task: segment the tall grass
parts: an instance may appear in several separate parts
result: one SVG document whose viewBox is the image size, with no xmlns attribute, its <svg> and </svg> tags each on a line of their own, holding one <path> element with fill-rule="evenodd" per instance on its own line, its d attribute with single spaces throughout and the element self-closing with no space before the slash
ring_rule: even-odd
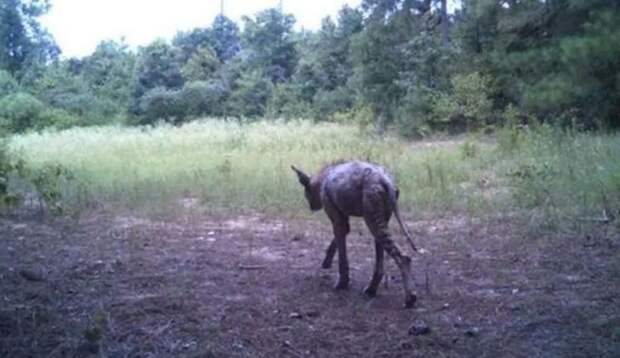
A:
<svg viewBox="0 0 620 358">
<path fill-rule="evenodd" d="M 496 173 L 505 178 L 512 194 L 513 206 L 519 209 L 532 222 L 553 227 L 566 222 L 580 225 L 585 222 L 598 222 L 611 221 L 620 214 L 620 136 L 616 134 L 591 134 L 561 130 L 548 125 L 538 125 L 527 131 L 504 130 L 500 133 L 498 149 L 506 160 L 498 162 Z"/>
<path fill-rule="evenodd" d="M 459 160 L 458 151 L 439 147 L 413 148 L 407 142 L 392 136 L 378 137 L 361 133 L 357 127 L 334 124 L 297 121 L 282 123 L 265 121 L 249 124 L 216 120 L 207 120 L 178 127 L 164 125 L 149 129 L 113 127 L 78 128 L 58 132 L 33 133 L 14 137 L 10 143 L 11 151 L 25 160 L 28 165 L 35 169 L 51 163 L 63 165 L 74 174 L 73 186 L 64 190 L 66 203 L 79 207 L 94 201 L 109 207 L 140 208 L 158 208 L 182 198 L 199 198 L 207 208 L 232 212 L 258 210 L 273 213 L 288 211 L 298 212 L 307 210 L 300 187 L 289 165 L 294 164 L 312 173 L 322 165 L 338 159 L 361 159 L 379 162 L 393 169 L 403 189 L 403 205 L 413 208 L 429 207 L 446 208 L 459 201 L 458 183 L 469 180 L 470 170 L 460 170 L 465 164 Z"/>
<path fill-rule="evenodd" d="M 555 219 L 598 216 L 605 207 L 608 213 L 618 210 L 620 201 L 620 137 L 616 135 L 592 135 L 568 133 L 542 125 L 530 130 L 507 129 L 499 133 L 497 141 L 472 137 L 464 141 L 411 143 L 395 136 L 380 137 L 360 132 L 357 127 L 339 124 L 302 121 L 281 122 L 267 121 L 245 124 L 212 119 L 189 123 L 180 127 L 164 125 L 153 128 L 134 128 L 114 127 L 76 128 L 59 132 L 34 133 L 13 137 L 10 143 L 12 153 L 24 159 L 28 166 L 34 169 L 50 164 L 59 164 L 73 173 L 74 179 L 67 182 L 62 192 L 66 204 L 80 209 L 96 202 L 110 209 L 170 210 L 170 204 L 185 198 L 198 198 L 206 210 L 233 213 L 257 211 L 273 214 L 299 214 L 308 212 L 301 188 L 289 166 L 293 164 L 313 173 L 324 164 L 339 159 L 363 159 L 380 163 L 393 170 L 401 189 L 400 207 L 415 217 L 467 212 L 476 215 L 516 213 L 533 218 Z"/>
</svg>

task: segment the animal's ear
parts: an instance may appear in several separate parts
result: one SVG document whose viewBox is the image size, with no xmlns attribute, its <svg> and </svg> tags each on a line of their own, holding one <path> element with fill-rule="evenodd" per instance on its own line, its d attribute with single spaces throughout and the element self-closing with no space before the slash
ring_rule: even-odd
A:
<svg viewBox="0 0 620 358">
<path fill-rule="evenodd" d="M 296 168 L 295 166 L 291 165 L 292 170 L 297 174 L 299 181 L 303 186 L 307 186 L 310 185 L 310 177 L 302 171 Z"/>
</svg>

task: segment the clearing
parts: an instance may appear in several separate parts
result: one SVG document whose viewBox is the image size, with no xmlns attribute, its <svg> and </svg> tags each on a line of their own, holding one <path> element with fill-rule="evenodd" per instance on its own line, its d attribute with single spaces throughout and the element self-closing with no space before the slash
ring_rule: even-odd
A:
<svg viewBox="0 0 620 358">
<path fill-rule="evenodd" d="M 272 218 L 260 216 L 223 217 L 187 215 L 160 220 L 92 213 L 77 220 L 40 218 L 24 212 L 0 219 L 0 357 L 44 356 L 49 357 L 85 356 L 130 357 L 176 356 L 195 357 L 323 357 L 500 356 L 615 357 L 620 353 L 620 268 L 618 235 L 603 228 L 584 237 L 526 238 L 518 223 L 507 220 L 483 220 L 460 216 L 408 223 L 419 245 L 431 251 L 430 256 L 414 256 L 413 272 L 418 300 L 414 309 L 403 309 L 398 271 L 392 261 L 387 261 L 388 289 L 383 283 L 376 298 L 367 300 L 361 293 L 371 274 L 374 255 L 369 234 L 361 221 L 354 220 L 348 242 L 353 287 L 346 293 L 332 290 L 338 269 L 323 270 L 319 266 L 331 235 L 330 228 L 324 221 Z M 408 249 L 399 235 L 395 239 L 403 250 Z"/>
</svg>

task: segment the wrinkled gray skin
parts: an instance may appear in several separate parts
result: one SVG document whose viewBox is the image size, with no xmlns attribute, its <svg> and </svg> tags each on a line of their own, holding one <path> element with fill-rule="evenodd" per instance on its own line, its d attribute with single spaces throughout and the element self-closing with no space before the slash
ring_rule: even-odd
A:
<svg viewBox="0 0 620 358">
<path fill-rule="evenodd" d="M 347 289 L 349 284 L 349 268 L 346 250 L 346 237 L 350 230 L 349 216 L 363 217 L 375 240 L 375 250 L 376 256 L 374 271 L 369 284 L 364 291 L 368 296 L 375 296 L 378 287 L 384 275 L 384 250 L 394 259 L 401 272 L 405 297 L 405 307 L 412 307 L 416 299 L 410 288 L 410 273 L 411 259 L 407 256 L 403 255 L 391 239 L 388 230 L 388 223 L 393 212 L 396 216 L 403 232 L 409 241 L 414 251 L 417 251 L 408 232 L 402 223 L 397 207 L 398 190 L 393 178 L 382 166 L 357 160 L 325 166 L 317 175 L 309 176 L 293 166 L 300 182 L 304 186 L 306 198 L 312 211 L 324 210 L 332 222 L 334 237 L 327 250 L 322 268 L 330 268 L 336 251 L 338 251 L 339 279 L 335 289 Z"/>
</svg>

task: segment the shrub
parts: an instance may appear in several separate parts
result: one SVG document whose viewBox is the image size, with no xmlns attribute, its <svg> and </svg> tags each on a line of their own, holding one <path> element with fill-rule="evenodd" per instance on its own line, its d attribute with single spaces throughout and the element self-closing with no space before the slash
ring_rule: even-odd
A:
<svg viewBox="0 0 620 358">
<path fill-rule="evenodd" d="M 198 116 L 207 115 L 218 116 L 223 114 L 224 110 L 224 106 L 221 104 L 223 99 L 227 94 L 227 90 L 224 85 L 224 84 L 218 81 L 198 81 L 188 83 L 185 85 L 179 94 L 179 99 L 185 109 L 185 114 L 189 116 Z"/>
<path fill-rule="evenodd" d="M 490 92 L 490 79 L 487 77 L 476 72 L 465 75 L 457 75 L 452 78 L 452 92 L 436 94 L 432 98 L 432 121 L 436 124 L 457 129 L 463 124 L 469 129 L 473 129 L 480 128 L 491 117 L 493 104 L 489 96 Z"/>
<path fill-rule="evenodd" d="M 72 172 L 62 165 L 50 163 L 33 170 L 22 169 L 20 174 L 26 179 L 31 182 L 41 199 L 45 204 L 48 211 L 55 215 L 61 215 L 69 213 L 69 209 L 63 200 L 63 187 L 68 182 L 73 180 L 74 176 Z"/>
<path fill-rule="evenodd" d="M 314 107 L 320 119 L 325 119 L 333 114 L 337 112 L 343 112 L 351 109 L 354 103 L 354 99 L 353 95 L 349 89 L 345 87 L 339 87 L 331 91 L 319 90 L 314 97 Z"/>
<path fill-rule="evenodd" d="M 267 103 L 273 92 L 273 85 L 270 80 L 266 78 L 258 71 L 252 72 L 245 72 L 235 81 L 234 88 L 228 103 L 227 113 L 236 116 L 252 117 L 256 118 L 265 114 Z"/>
<path fill-rule="evenodd" d="M 423 137 L 429 134 L 436 125 L 433 120 L 433 101 L 436 95 L 436 91 L 424 86 L 418 86 L 410 88 L 401 105 L 397 111 L 395 122 L 397 128 L 400 134 L 409 137 Z"/>
<path fill-rule="evenodd" d="M 18 91 L 19 86 L 16 80 L 6 71 L 0 69 L 0 98 L 12 93 Z"/>
<path fill-rule="evenodd" d="M 0 132 L 0 208 L 2 208 L 9 205 L 15 201 L 15 197 L 10 194 L 8 185 L 9 177 L 10 172 L 14 169 L 10 162 L 7 149 L 6 143 Z"/>
<path fill-rule="evenodd" d="M 186 117 L 186 108 L 184 108 L 182 101 L 180 101 L 179 91 L 168 90 L 161 87 L 157 87 L 145 94 L 142 98 L 140 104 L 142 115 L 138 120 L 139 124 L 152 124 L 161 119 L 162 120 L 173 122 L 180 122 Z"/>
<path fill-rule="evenodd" d="M 8 130 L 15 132 L 22 132 L 34 126 L 40 117 L 45 108 L 44 104 L 32 95 L 26 93 L 18 92 L 20 93 L 10 94 L 1 99 L 0 100 L 0 118 L 5 118 L 5 125 Z"/>
<path fill-rule="evenodd" d="M 308 118 L 313 116 L 312 106 L 303 100 L 301 96 L 300 90 L 297 86 L 289 84 L 279 84 L 274 87 L 273 93 L 268 102 L 266 116 L 274 118 L 283 118 L 287 119 L 300 118 Z"/>
<path fill-rule="evenodd" d="M 47 102 L 55 108 L 59 108 L 76 115 L 92 119 L 93 124 L 101 124 L 96 119 L 105 118 L 110 118 L 117 114 L 119 110 L 117 103 L 110 99 L 96 96 L 89 92 L 81 93 L 63 92 L 65 93 L 56 92 L 58 93 L 51 92 L 46 94 Z"/>
<path fill-rule="evenodd" d="M 39 117 L 33 127 L 35 129 L 39 130 L 51 127 L 59 130 L 66 129 L 76 126 L 85 124 L 81 118 L 62 109 L 54 108 L 48 108 L 40 113 Z"/>
</svg>

